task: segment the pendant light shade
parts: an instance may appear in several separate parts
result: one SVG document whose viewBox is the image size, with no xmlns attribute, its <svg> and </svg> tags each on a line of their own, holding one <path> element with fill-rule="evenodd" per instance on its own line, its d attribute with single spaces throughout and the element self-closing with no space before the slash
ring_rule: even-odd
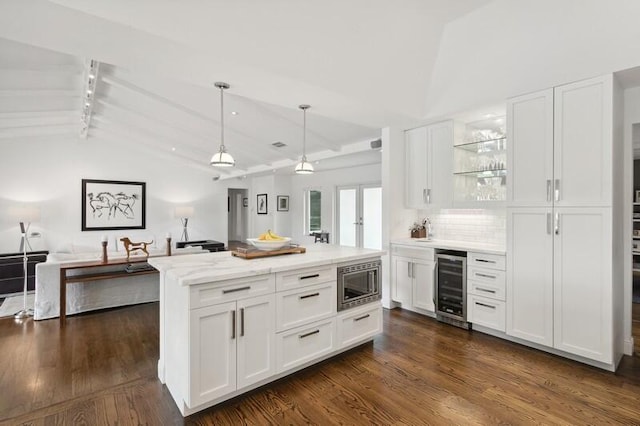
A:
<svg viewBox="0 0 640 426">
<path fill-rule="evenodd" d="M 310 174 L 314 173 L 314 169 L 311 163 L 308 162 L 306 156 L 306 110 L 310 108 L 310 105 L 305 105 L 299 105 L 299 107 L 303 112 L 303 149 L 301 162 L 296 165 L 295 169 L 295 173 L 300 174 Z"/>
<path fill-rule="evenodd" d="M 212 157 L 210 163 L 212 166 L 219 167 L 231 167 L 235 166 L 235 161 L 233 157 L 227 152 L 224 143 L 224 90 L 230 88 L 229 84 L 222 82 L 216 82 L 214 86 L 220 89 L 220 106 L 221 120 L 220 118 L 221 133 L 219 150 Z"/>
</svg>

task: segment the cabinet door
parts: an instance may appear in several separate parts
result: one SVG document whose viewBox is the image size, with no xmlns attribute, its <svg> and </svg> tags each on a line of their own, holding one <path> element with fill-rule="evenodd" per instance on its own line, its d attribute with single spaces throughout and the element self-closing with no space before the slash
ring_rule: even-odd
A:
<svg viewBox="0 0 640 426">
<path fill-rule="evenodd" d="M 188 406 L 193 407 L 210 401 L 236 390 L 236 343 L 237 335 L 235 328 L 237 316 L 235 301 L 196 309 L 190 311 L 190 377 Z"/>
<path fill-rule="evenodd" d="M 434 295 L 434 283 L 435 263 L 426 261 L 416 260 L 414 258 L 412 270 L 413 280 L 413 306 L 417 308 L 423 309 L 428 311 L 435 312 Z"/>
<path fill-rule="evenodd" d="M 428 171 L 427 202 L 429 206 L 435 206 L 441 208 L 446 208 L 451 207 L 452 203 L 453 183 L 453 122 L 448 122 L 435 124 L 428 127 L 429 147 L 427 154 L 430 157 L 428 163 Z"/>
<path fill-rule="evenodd" d="M 412 299 L 412 259 L 394 256 L 392 259 L 393 265 L 392 263 L 393 270 L 392 275 L 393 280 L 392 287 L 392 299 L 395 301 L 400 303 L 406 307 L 411 305 Z"/>
<path fill-rule="evenodd" d="M 612 363 L 612 245 L 611 212 L 609 208 L 556 208 L 557 219 L 554 251 L 554 347 L 567 352 L 606 363 Z"/>
<path fill-rule="evenodd" d="M 507 199 L 510 206 L 551 206 L 553 193 L 553 89 L 546 90 L 510 99 L 507 104 L 507 138 L 508 142 L 507 159 L 508 176 L 507 181 Z"/>
<path fill-rule="evenodd" d="M 507 214 L 507 300 L 506 334 L 546 346 L 553 347 L 553 309 L 554 305 L 553 294 L 553 220 L 551 208 L 509 208 Z"/>
<path fill-rule="evenodd" d="M 405 131 L 406 169 L 406 187 L 405 202 L 408 208 L 424 208 L 427 206 L 428 172 L 427 159 L 428 143 L 428 134 L 426 126 Z"/>
<path fill-rule="evenodd" d="M 611 188 L 612 184 L 612 95 L 612 76 L 608 75 L 555 88 L 554 151 L 554 178 L 558 186 L 559 196 L 555 204 L 559 206 L 611 206 L 612 202 Z"/>
<path fill-rule="evenodd" d="M 275 294 L 237 301 L 238 318 L 237 361 L 237 389 L 247 386 L 274 375 L 276 371 L 275 348 Z"/>
</svg>

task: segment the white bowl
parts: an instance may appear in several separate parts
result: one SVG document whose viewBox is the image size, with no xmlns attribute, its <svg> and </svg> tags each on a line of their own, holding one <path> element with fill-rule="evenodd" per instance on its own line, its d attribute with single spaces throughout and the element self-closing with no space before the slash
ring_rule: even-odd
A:
<svg viewBox="0 0 640 426">
<path fill-rule="evenodd" d="M 287 237 L 283 237 L 283 240 L 260 240 L 256 238 L 248 238 L 247 241 L 255 247 L 260 250 L 276 250 L 281 248 L 290 244 L 291 238 Z"/>
</svg>

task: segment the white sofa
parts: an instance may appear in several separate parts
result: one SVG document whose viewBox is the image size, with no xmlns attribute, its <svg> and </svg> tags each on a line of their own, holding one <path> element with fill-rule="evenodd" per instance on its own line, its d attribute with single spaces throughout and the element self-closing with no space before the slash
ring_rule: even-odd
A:
<svg viewBox="0 0 640 426">
<path fill-rule="evenodd" d="M 67 284 L 67 315 L 100 309 L 155 301 L 159 301 L 159 279 L 156 274 L 135 276 L 131 278 L 103 280 L 92 282 Z M 59 317 L 60 279 L 60 265 L 86 260 L 97 260 L 101 258 L 101 251 L 92 251 L 65 253 L 52 253 L 47 256 L 47 261 L 36 265 L 35 301 L 34 312 L 34 320 L 41 320 Z M 199 247 L 189 247 L 182 249 L 176 249 L 172 250 L 173 255 L 201 253 L 209 253 Z M 108 253 L 109 259 L 123 258 L 127 255 L 121 251 Z M 150 255 L 164 255 L 164 249 L 149 249 Z M 76 247 L 75 251 L 82 250 Z"/>
</svg>

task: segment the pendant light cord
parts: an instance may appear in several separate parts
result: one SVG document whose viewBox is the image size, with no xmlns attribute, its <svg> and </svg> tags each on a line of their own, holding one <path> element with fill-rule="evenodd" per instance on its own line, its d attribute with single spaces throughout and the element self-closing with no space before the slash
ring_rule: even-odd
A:
<svg viewBox="0 0 640 426">
<path fill-rule="evenodd" d="M 303 162 L 306 162 L 306 109 L 307 108 L 303 109 L 303 156 L 302 158 Z"/>
<path fill-rule="evenodd" d="M 220 98 L 221 118 L 221 141 L 220 152 L 224 152 L 225 151 L 224 138 L 224 87 L 220 87 L 221 94 Z"/>
</svg>

